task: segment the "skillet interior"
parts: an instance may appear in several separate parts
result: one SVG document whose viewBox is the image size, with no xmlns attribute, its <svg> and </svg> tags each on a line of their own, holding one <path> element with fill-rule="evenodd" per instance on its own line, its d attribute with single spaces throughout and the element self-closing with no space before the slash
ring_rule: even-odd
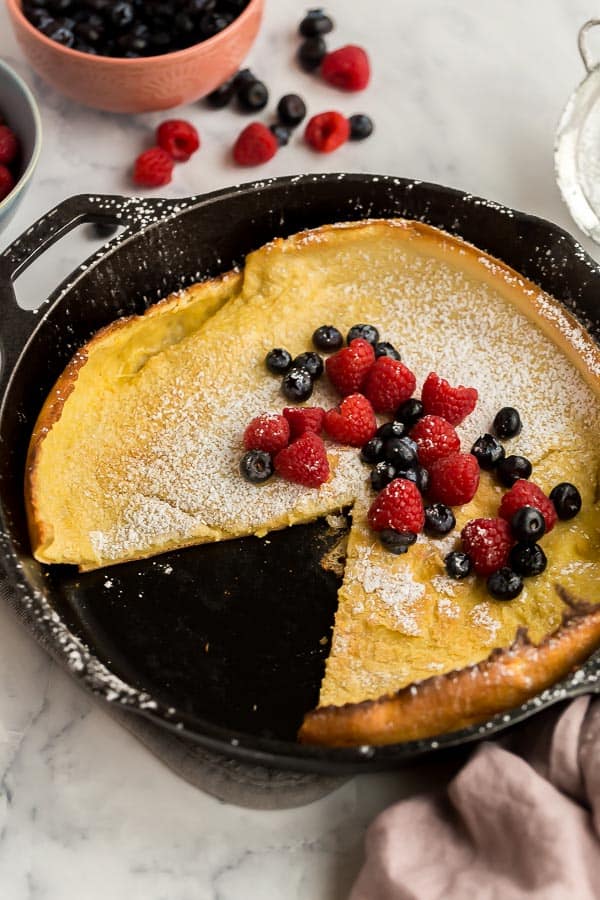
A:
<svg viewBox="0 0 600 900">
<path fill-rule="evenodd" d="M 493 732 L 566 695 L 596 684 L 599 666 L 592 659 L 582 675 L 498 721 L 435 741 L 343 751 L 301 747 L 292 740 L 304 712 L 315 705 L 326 655 L 338 584 L 335 574 L 323 572 L 320 556 L 338 538 L 322 523 L 291 529 L 262 540 L 252 539 L 201 547 L 81 576 L 69 567 L 43 567 L 30 557 L 22 501 L 23 463 L 29 436 L 43 399 L 77 347 L 99 328 L 120 315 L 137 312 L 175 288 L 229 269 L 271 238 L 329 222 L 367 217 L 403 216 L 420 219 L 457 234 L 505 261 L 562 300 L 597 337 L 595 300 L 600 286 L 599 268 L 568 235 L 548 223 L 445 188 L 379 176 L 333 175 L 278 179 L 176 203 L 165 201 L 126 201 L 121 198 L 72 198 L 66 218 L 85 220 L 103 218 L 128 221 L 131 228 L 57 290 L 37 316 L 13 309 L 7 281 L 18 263 L 36 253 L 53 219 L 45 219 L 0 258 L 5 349 L 10 365 L 3 375 L 4 402 L 0 419 L 0 499 L 7 575 L 16 591 L 16 609 L 55 656 L 95 692 L 187 734 L 211 748 L 272 765 L 333 772 L 386 767 L 439 747 L 460 744 Z M 20 359 L 16 352 L 35 328 Z"/>
</svg>

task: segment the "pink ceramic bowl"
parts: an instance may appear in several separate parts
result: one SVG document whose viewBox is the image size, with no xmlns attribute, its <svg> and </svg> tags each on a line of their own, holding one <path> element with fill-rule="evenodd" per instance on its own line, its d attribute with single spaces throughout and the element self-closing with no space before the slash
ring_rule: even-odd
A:
<svg viewBox="0 0 600 900">
<path fill-rule="evenodd" d="M 235 73 L 255 40 L 262 16 L 264 0 L 251 0 L 245 10 L 224 30 L 208 40 L 183 50 L 158 56 L 135 59 L 121 59 L 90 55 L 67 48 L 49 39 L 32 25 L 22 13 L 20 0 L 7 0 L 7 6 L 18 42 L 32 67 L 59 92 L 85 105 L 113 112 L 135 113 L 167 109 L 196 100 L 208 94 Z"/>
</svg>

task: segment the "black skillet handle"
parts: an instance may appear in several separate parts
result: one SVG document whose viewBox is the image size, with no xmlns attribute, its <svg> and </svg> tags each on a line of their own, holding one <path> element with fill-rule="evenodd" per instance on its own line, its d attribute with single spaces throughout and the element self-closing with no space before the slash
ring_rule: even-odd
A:
<svg viewBox="0 0 600 900">
<path fill-rule="evenodd" d="M 172 205 L 170 201 L 150 199 L 139 200 L 109 195 L 76 195 L 62 202 L 38 220 L 0 255 L 0 334 L 0 346 L 2 361 L 0 380 L 1 393 L 3 393 L 8 377 L 37 323 L 36 312 L 18 307 L 14 290 L 14 280 L 49 247 L 78 225 L 88 222 L 101 222 L 125 226 L 128 231 L 135 232 L 148 223 L 149 217 L 157 219 L 169 214 Z"/>
</svg>

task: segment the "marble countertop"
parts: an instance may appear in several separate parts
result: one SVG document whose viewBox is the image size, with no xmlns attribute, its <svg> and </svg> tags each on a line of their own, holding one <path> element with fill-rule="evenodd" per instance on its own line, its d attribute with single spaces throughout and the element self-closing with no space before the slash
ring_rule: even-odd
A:
<svg viewBox="0 0 600 900">
<path fill-rule="evenodd" d="M 351 779 L 323 799 L 297 809 L 270 812 L 241 809 L 204 795 L 168 770 L 61 672 L 28 636 L 8 609 L 0 606 L 0 895 L 7 900 L 255 900 L 343 900 L 361 863 L 364 830 L 376 813 L 394 800 L 449 777 L 448 771 L 414 770 Z M 552 0 L 463 3 L 458 0 L 383 0 L 370 4 L 331 0 L 326 5 L 339 24 L 330 43 L 360 42 L 372 53 L 373 84 L 361 95 L 341 95 L 294 67 L 295 27 L 305 5 L 291 0 L 268 0 L 264 28 L 247 62 L 279 94 L 294 90 L 304 95 L 312 112 L 335 107 L 346 113 L 369 112 L 376 124 L 375 134 L 363 143 L 348 144 L 331 157 L 314 155 L 296 138 L 263 169 L 244 172 L 241 178 L 327 170 L 379 172 L 444 183 L 550 219 L 576 234 L 598 260 L 600 252 L 578 234 L 559 196 L 553 173 L 553 138 L 561 110 L 584 72 L 576 47 L 577 27 L 598 12 L 593 0 Z M 79 192 L 135 193 L 128 179 L 128 167 L 164 115 L 122 117 L 86 110 L 57 95 L 32 73 L 14 42 L 4 6 L 0 7 L 0 55 L 28 80 L 40 102 L 44 127 L 44 149 L 32 187 L 0 241 L 2 248 L 42 213 L 67 196 Z M 198 125 L 204 146 L 188 165 L 180 166 L 164 195 L 175 197 L 202 193 L 240 180 L 240 172 L 228 159 L 228 149 L 247 120 L 232 110 L 213 112 L 197 104 L 179 111 Z M 18 281 L 17 292 L 23 305 L 35 306 L 95 245 L 85 227 L 62 241 Z"/>
</svg>

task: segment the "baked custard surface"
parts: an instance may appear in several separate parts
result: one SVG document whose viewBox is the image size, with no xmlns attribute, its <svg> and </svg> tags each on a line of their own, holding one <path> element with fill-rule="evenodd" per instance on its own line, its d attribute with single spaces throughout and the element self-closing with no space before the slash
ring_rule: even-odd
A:
<svg viewBox="0 0 600 900">
<path fill-rule="evenodd" d="M 353 522 L 330 654 L 319 705 L 336 707 L 380 698 L 419 681 L 482 662 L 496 647 L 509 647 L 522 626 L 536 645 L 559 627 L 570 597 L 596 602 L 600 580 L 600 510 L 597 504 L 600 356 L 591 339 L 557 303 L 507 267 L 460 240 L 421 223 L 393 220 L 329 226 L 273 242 L 248 256 L 244 270 L 193 287 L 152 307 L 144 316 L 118 321 L 101 332 L 76 355 L 45 403 L 32 438 L 27 466 L 26 499 L 34 555 L 42 562 L 71 562 L 87 570 L 188 545 L 274 530 L 353 506 Z M 264 357 L 273 346 L 285 346 L 294 355 L 311 348 L 311 334 L 320 324 L 333 323 L 344 333 L 356 322 L 373 322 L 417 376 L 417 391 L 430 370 L 479 390 L 478 408 L 458 429 L 465 451 L 486 431 L 499 407 L 516 405 L 524 423 L 523 432 L 506 446 L 532 460 L 534 480 L 547 492 L 559 481 L 574 481 L 583 497 L 583 510 L 575 520 L 560 522 L 542 541 L 550 565 L 542 575 L 528 580 L 522 594 L 510 603 L 491 600 L 481 578 L 455 582 L 446 576 L 442 559 L 457 544 L 461 527 L 471 518 L 496 515 L 502 490 L 486 472 L 473 502 L 456 509 L 457 528 L 443 540 L 423 537 L 401 558 L 386 553 L 365 523 L 371 497 L 368 474 L 355 449 L 328 444 L 332 478 L 317 491 L 274 478 L 260 487 L 244 481 L 238 472 L 244 426 L 258 412 L 282 410 L 279 380 L 265 372 Z M 325 379 L 318 383 L 309 405 L 334 406 L 339 399 Z M 323 743 L 368 742 L 370 735 L 356 732 Z M 321 741 L 310 715 L 302 733 L 304 740 Z M 402 739 L 392 728 L 376 741 Z"/>
</svg>

